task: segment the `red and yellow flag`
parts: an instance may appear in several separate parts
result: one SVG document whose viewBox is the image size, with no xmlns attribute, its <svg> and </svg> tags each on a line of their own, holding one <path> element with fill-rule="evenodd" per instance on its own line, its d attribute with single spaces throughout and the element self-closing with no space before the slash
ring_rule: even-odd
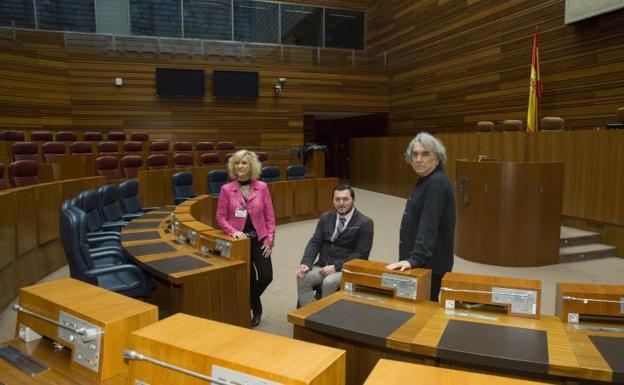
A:
<svg viewBox="0 0 624 385">
<path fill-rule="evenodd" d="M 529 98 L 527 116 L 527 126 L 526 128 L 527 132 L 535 132 L 539 130 L 538 124 L 539 118 L 539 101 L 541 97 L 541 86 L 539 68 L 539 53 L 537 37 L 537 30 L 534 34 L 533 44 L 531 70 Z"/>
</svg>

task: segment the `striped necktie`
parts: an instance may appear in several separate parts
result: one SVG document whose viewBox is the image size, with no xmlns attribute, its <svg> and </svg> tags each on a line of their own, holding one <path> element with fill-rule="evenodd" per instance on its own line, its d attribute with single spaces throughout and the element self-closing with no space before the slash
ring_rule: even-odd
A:
<svg viewBox="0 0 624 385">
<path fill-rule="evenodd" d="M 332 242 L 336 240 L 339 235 L 343 232 L 345 228 L 346 218 L 341 216 L 339 218 L 339 222 L 335 231 L 333 235 L 332 236 Z"/>
</svg>

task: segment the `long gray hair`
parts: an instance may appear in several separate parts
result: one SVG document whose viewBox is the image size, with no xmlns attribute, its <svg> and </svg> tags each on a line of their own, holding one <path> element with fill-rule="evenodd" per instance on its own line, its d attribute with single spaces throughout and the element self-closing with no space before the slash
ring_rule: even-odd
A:
<svg viewBox="0 0 624 385">
<path fill-rule="evenodd" d="M 425 149 L 435 154 L 438 160 L 442 165 L 446 164 L 447 159 L 446 155 L 446 151 L 444 146 L 441 141 L 436 138 L 430 134 L 426 132 L 419 132 L 410 142 L 408 146 L 404 155 L 405 157 L 405 161 L 410 165 L 412 161 L 412 151 L 413 147 L 416 142 L 420 142 Z"/>
</svg>

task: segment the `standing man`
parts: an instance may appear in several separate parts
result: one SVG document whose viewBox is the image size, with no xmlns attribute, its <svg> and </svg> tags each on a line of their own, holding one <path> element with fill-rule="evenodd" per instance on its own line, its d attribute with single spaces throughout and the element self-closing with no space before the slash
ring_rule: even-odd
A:
<svg viewBox="0 0 624 385">
<path fill-rule="evenodd" d="M 333 189 L 333 202 L 335 209 L 323 213 L 320 217 L 313 235 L 306 247 L 300 265 L 296 270 L 299 306 L 304 306 L 315 301 L 313 288 L 322 284 L 322 295 L 326 296 L 338 290 L 341 282 L 341 271 L 343 263 L 355 258 L 368 259 L 372 247 L 374 227 L 373 221 L 358 211 L 354 206 L 354 191 L 348 184 L 341 184 Z"/>
<path fill-rule="evenodd" d="M 412 167 L 419 178 L 410 196 L 407 200 L 400 228 L 399 261 L 385 267 L 391 270 L 399 269 L 403 271 L 410 268 L 423 267 L 432 269 L 431 294 L 431 300 L 437 302 L 442 278 L 445 273 L 452 270 L 454 259 L 455 201 L 452 186 L 442 167 L 446 162 L 446 153 L 443 144 L 433 136 L 425 132 L 420 132 L 410 143 L 405 154 L 405 159 Z"/>
</svg>

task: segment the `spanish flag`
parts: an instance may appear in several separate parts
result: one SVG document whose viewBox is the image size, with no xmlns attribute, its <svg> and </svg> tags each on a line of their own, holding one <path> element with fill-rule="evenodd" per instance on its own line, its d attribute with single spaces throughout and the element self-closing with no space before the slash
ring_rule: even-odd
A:
<svg viewBox="0 0 624 385">
<path fill-rule="evenodd" d="M 531 70 L 529 98 L 527 116 L 527 126 L 526 128 L 527 132 L 535 132 L 539 130 L 538 124 L 539 118 L 539 101 L 541 97 L 541 86 L 539 70 L 539 53 L 537 37 L 537 30 L 534 34 L 533 44 Z"/>
</svg>

